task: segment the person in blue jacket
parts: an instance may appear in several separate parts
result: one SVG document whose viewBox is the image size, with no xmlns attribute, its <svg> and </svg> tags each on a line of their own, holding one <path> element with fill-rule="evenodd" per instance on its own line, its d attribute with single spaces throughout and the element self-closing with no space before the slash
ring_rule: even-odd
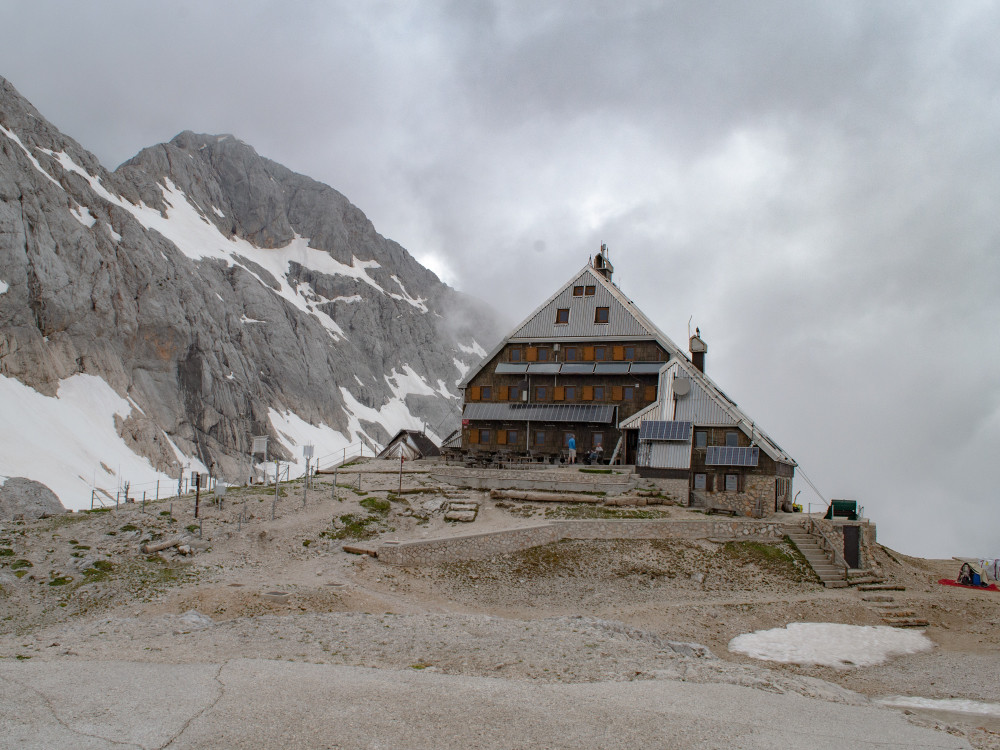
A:
<svg viewBox="0 0 1000 750">
<path fill-rule="evenodd" d="M 570 464 L 576 464 L 576 446 L 575 435 L 570 434 L 567 444 L 568 452 L 568 459 Z"/>
</svg>

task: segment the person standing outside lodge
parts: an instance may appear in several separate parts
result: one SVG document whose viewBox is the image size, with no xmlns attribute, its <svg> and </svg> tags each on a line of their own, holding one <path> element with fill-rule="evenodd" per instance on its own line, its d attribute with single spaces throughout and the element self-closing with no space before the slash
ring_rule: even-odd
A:
<svg viewBox="0 0 1000 750">
<path fill-rule="evenodd" d="M 567 444 L 569 461 L 570 464 L 575 464 L 576 460 L 576 446 L 575 435 L 571 433 L 568 438 Z"/>
</svg>

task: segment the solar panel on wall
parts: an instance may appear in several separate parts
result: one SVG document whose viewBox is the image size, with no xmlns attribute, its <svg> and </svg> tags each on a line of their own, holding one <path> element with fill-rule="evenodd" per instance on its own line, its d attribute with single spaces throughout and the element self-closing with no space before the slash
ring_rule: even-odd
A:
<svg viewBox="0 0 1000 750">
<path fill-rule="evenodd" d="M 593 363 L 563 363 L 561 372 L 564 374 L 589 374 L 594 372 L 595 366 Z"/>
<path fill-rule="evenodd" d="M 654 374 L 658 373 L 665 363 L 659 362 L 633 362 L 631 365 L 630 372 L 634 374 Z"/>
<path fill-rule="evenodd" d="M 629 362 L 612 362 L 610 363 L 597 363 L 595 369 L 595 374 L 624 374 L 629 372 Z"/>
<path fill-rule="evenodd" d="M 504 363 L 499 363 L 496 368 L 495 372 L 498 374 L 521 374 L 526 372 L 528 367 L 526 364 Z"/>
<path fill-rule="evenodd" d="M 533 363 L 528 365 L 528 373 L 539 374 L 554 374 L 560 372 L 560 363 Z"/>
<path fill-rule="evenodd" d="M 685 421 L 671 421 L 645 420 L 640 423 L 639 439 L 654 441 L 689 441 L 691 437 L 691 431 L 692 423 Z"/>
<path fill-rule="evenodd" d="M 741 447 L 709 446 L 706 455 L 706 465 L 729 466 L 757 466 L 759 458 L 759 446 Z"/>
<path fill-rule="evenodd" d="M 610 406 L 586 404 L 564 405 L 492 403 L 467 403 L 463 413 L 463 419 L 495 421 L 575 422 L 582 423 L 609 424 L 615 422 L 615 407 Z"/>
</svg>

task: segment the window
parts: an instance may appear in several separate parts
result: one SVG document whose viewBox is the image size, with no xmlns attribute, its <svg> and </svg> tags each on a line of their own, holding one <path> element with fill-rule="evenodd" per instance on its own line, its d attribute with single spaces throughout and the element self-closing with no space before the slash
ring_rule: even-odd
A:
<svg viewBox="0 0 1000 750">
<path fill-rule="evenodd" d="M 707 444 L 708 438 L 707 432 L 701 431 L 695 431 L 695 447 L 701 449 L 707 448 Z"/>
<path fill-rule="evenodd" d="M 600 401 L 604 401 L 604 393 L 605 391 L 604 386 L 595 386 L 593 390 L 594 400 Z"/>
<path fill-rule="evenodd" d="M 569 320 L 569 308 L 561 308 L 557 310 L 556 321 L 555 321 L 557 325 L 562 324 L 568 324 Z"/>
<path fill-rule="evenodd" d="M 491 439 L 491 431 L 488 429 L 479 429 L 479 443 L 482 444 L 489 443 Z"/>
<path fill-rule="evenodd" d="M 550 350 L 546 348 L 539 348 L 537 352 L 537 361 L 548 361 L 550 357 Z"/>
<path fill-rule="evenodd" d="M 738 447 L 738 432 L 726 432 L 726 447 Z"/>
<path fill-rule="evenodd" d="M 635 359 L 635 346 L 626 346 L 624 349 L 624 358 L 631 361 Z"/>
<path fill-rule="evenodd" d="M 534 435 L 534 445 L 539 446 L 545 444 L 546 440 L 546 432 L 539 430 Z"/>
<path fill-rule="evenodd" d="M 606 349 L 607 348 L 600 346 L 594 348 L 594 356 L 595 360 L 599 361 L 603 361 L 605 359 Z"/>
<path fill-rule="evenodd" d="M 573 386 L 565 386 L 564 389 L 564 400 L 571 401 L 575 400 L 577 396 L 576 392 L 576 388 Z"/>
<path fill-rule="evenodd" d="M 725 474 L 725 491 L 730 492 L 738 492 L 738 482 L 739 476 L 736 474 Z"/>
<path fill-rule="evenodd" d="M 579 352 L 578 348 L 574 347 L 567 347 L 565 350 L 565 361 L 577 361 L 579 357 Z"/>
<path fill-rule="evenodd" d="M 568 449 L 568 445 L 570 437 L 575 435 L 571 432 L 564 432 L 563 441 L 563 447 Z"/>
<path fill-rule="evenodd" d="M 507 430 L 506 435 L 507 445 L 516 445 L 518 437 L 518 430 Z"/>
<path fill-rule="evenodd" d="M 508 389 L 508 400 L 512 401 L 516 401 L 520 400 L 520 395 L 521 391 L 518 386 L 510 386 Z"/>
<path fill-rule="evenodd" d="M 609 307 L 597 307 L 595 314 L 595 324 L 607 324 L 609 321 Z"/>
<path fill-rule="evenodd" d="M 535 401 L 542 401 L 546 400 L 547 396 L 547 388 L 544 386 L 537 386 L 535 393 Z"/>
<path fill-rule="evenodd" d="M 573 297 L 580 297 L 584 296 L 584 286 L 574 286 L 573 293 Z"/>
<path fill-rule="evenodd" d="M 480 392 L 480 399 L 484 401 L 491 400 L 492 398 L 492 393 L 491 386 L 482 386 Z"/>
<path fill-rule="evenodd" d="M 623 400 L 633 400 L 635 396 L 635 387 L 631 386 L 623 386 Z"/>
<path fill-rule="evenodd" d="M 706 490 L 706 481 L 707 475 L 703 473 L 698 473 L 694 475 L 694 489 L 699 490 Z"/>
<path fill-rule="evenodd" d="M 592 447 L 596 449 L 599 445 L 603 448 L 603 432 L 593 432 L 592 435 Z"/>
<path fill-rule="evenodd" d="M 588 285 L 585 289 L 585 295 L 588 296 L 594 296 L 596 287 L 593 285 Z"/>
<path fill-rule="evenodd" d="M 509 361 L 514 362 L 520 362 L 522 358 L 522 350 L 519 348 L 514 348 L 509 351 Z"/>
</svg>

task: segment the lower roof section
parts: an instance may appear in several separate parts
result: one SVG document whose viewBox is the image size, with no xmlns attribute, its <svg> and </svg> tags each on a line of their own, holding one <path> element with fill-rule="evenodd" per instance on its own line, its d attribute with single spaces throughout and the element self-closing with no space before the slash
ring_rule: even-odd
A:
<svg viewBox="0 0 1000 750">
<path fill-rule="evenodd" d="M 535 404 L 501 403 L 466 403 L 462 419 L 471 420 L 522 422 L 532 421 L 545 422 L 606 424 L 615 424 L 616 407 L 607 405 L 585 404 Z"/>
</svg>

